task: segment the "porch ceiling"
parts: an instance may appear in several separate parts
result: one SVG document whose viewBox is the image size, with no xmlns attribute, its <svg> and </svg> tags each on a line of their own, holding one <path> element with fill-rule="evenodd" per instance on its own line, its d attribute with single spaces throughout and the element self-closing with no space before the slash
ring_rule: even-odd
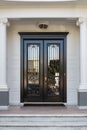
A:
<svg viewBox="0 0 87 130">
<path fill-rule="evenodd" d="M 8 7 L 9 6 L 17 6 L 15 7 L 20 6 L 24 6 L 35 5 L 35 6 L 39 4 L 39 6 L 43 4 L 44 5 L 49 5 L 49 1 L 50 3 L 50 5 L 56 5 L 61 6 L 59 5 L 70 6 L 86 6 L 87 4 L 87 0 L 0 0 L 0 6 L 4 6 Z"/>
</svg>

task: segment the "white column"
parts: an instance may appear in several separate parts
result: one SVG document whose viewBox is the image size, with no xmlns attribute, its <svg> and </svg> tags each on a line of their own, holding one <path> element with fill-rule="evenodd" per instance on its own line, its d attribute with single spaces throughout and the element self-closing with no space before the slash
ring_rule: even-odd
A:
<svg viewBox="0 0 87 130">
<path fill-rule="evenodd" d="M 0 21 L 0 91 L 7 91 L 8 89 L 7 88 L 6 75 L 6 41 L 7 43 L 6 38 L 6 26 L 8 22 L 8 19 L 6 18 L 1 18 Z"/>
<path fill-rule="evenodd" d="M 77 25 L 81 26 L 80 27 L 80 79 L 79 92 L 87 92 L 87 19 L 85 18 L 79 18 L 77 22 Z"/>
</svg>

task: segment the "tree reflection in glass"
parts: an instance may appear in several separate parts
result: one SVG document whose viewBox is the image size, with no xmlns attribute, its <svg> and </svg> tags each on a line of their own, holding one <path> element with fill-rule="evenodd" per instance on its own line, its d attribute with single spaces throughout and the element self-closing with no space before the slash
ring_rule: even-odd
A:
<svg viewBox="0 0 87 130">
<path fill-rule="evenodd" d="M 59 57 L 59 46 L 55 44 L 52 44 L 48 46 L 48 81 L 47 79 L 48 83 L 48 96 L 60 95 L 59 94 L 59 66 L 60 62 Z"/>
</svg>

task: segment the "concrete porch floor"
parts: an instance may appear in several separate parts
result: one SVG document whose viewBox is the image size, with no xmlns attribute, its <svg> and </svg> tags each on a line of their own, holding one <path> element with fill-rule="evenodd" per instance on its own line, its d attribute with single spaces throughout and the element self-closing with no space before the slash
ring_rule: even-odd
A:
<svg viewBox="0 0 87 130">
<path fill-rule="evenodd" d="M 37 114 L 35 115 L 39 114 L 39 115 L 41 114 L 46 115 L 44 114 L 48 115 L 50 114 L 53 115 L 67 115 L 65 114 L 72 115 L 87 115 L 87 110 L 84 110 L 80 109 L 76 106 L 20 106 L 22 107 L 18 106 L 9 106 L 8 110 L 0 110 L 0 115 L 3 114 L 30 114 L 28 115 L 33 114 Z"/>
</svg>

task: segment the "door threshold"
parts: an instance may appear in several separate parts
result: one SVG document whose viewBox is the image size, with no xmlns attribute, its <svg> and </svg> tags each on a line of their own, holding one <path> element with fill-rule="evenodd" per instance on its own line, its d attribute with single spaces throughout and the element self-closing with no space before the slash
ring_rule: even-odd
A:
<svg viewBox="0 0 87 130">
<path fill-rule="evenodd" d="M 64 103 L 65 102 L 24 102 L 24 106 L 65 106 Z"/>
</svg>

